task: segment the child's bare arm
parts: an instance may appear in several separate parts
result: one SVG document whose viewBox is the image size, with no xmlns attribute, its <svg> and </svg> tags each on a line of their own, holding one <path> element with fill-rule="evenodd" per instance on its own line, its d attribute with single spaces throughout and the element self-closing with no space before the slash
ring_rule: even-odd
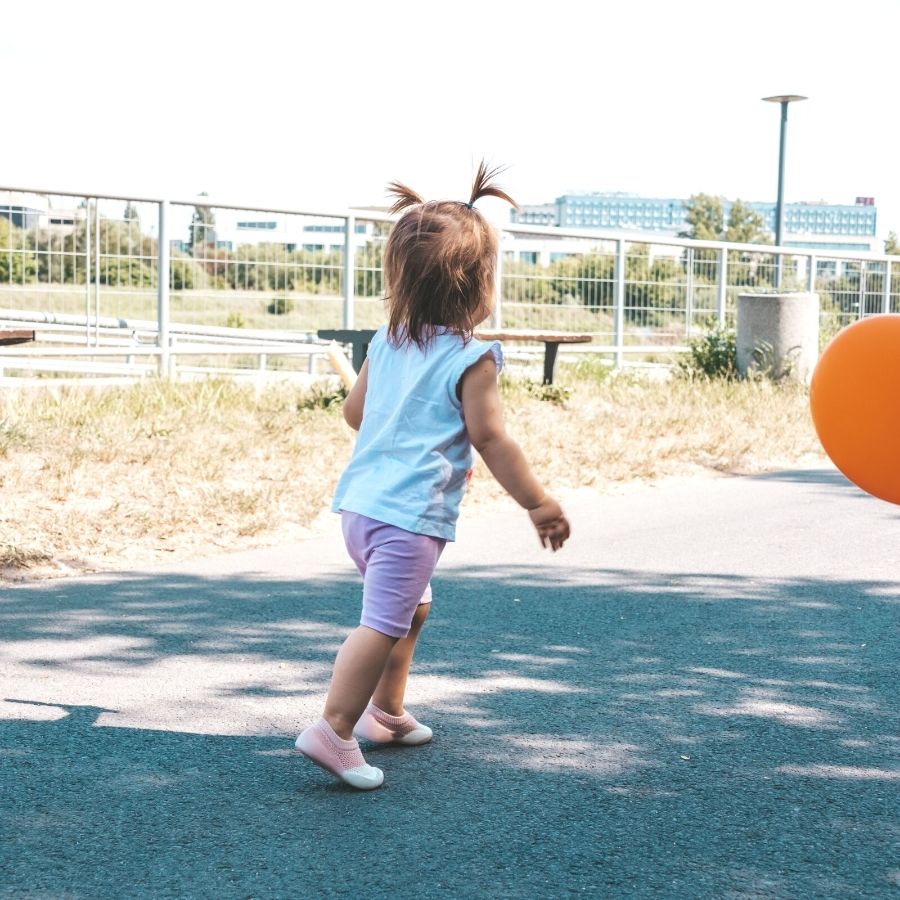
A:
<svg viewBox="0 0 900 900">
<path fill-rule="evenodd" d="M 538 506 L 546 493 L 531 471 L 518 444 L 507 434 L 504 425 L 496 375 L 496 366 L 491 356 L 485 356 L 464 373 L 462 381 L 462 407 L 469 439 L 501 486 L 524 508 L 529 509 Z"/>
<path fill-rule="evenodd" d="M 368 358 L 363 364 L 354 385 L 345 399 L 343 406 L 343 415 L 346 421 L 353 429 L 358 431 L 362 421 L 367 384 L 368 370 Z"/>
<path fill-rule="evenodd" d="M 501 486 L 523 507 L 528 511 L 542 544 L 555 550 L 562 546 L 570 531 L 569 523 L 557 501 L 546 494 L 543 487 L 532 472 L 518 444 L 507 434 L 504 426 L 496 373 L 496 365 L 491 355 L 486 355 L 463 374 L 461 396 L 464 416 L 469 439 Z"/>
</svg>

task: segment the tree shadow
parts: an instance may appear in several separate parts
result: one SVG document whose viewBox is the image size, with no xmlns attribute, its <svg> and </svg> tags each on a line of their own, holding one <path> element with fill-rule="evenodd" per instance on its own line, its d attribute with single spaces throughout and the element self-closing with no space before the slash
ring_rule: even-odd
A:
<svg viewBox="0 0 900 900">
<path fill-rule="evenodd" d="M 4 681 L 0 743 L 7 836 L 0 871 L 4 891 L 36 896 L 137 896 L 411 896 L 520 897 L 577 895 L 727 897 L 874 896 L 896 888 L 900 751 L 896 642 L 900 597 L 896 583 L 802 579 L 749 579 L 725 573 L 679 573 L 516 566 L 446 568 L 435 580 L 436 602 L 415 661 L 411 708 L 435 729 L 435 743 L 419 748 L 373 748 L 366 755 L 387 772 L 386 788 L 366 795 L 344 788 L 291 752 L 295 732 L 321 704 L 335 650 L 358 614 L 359 583 L 350 577 L 287 579 L 148 575 L 15 588 L 0 600 Z"/>
<path fill-rule="evenodd" d="M 795 469 L 793 470 L 781 470 L 740 477 L 750 481 L 777 482 L 820 486 L 820 494 L 853 498 L 871 503 L 873 499 L 879 504 L 882 514 L 888 509 L 893 514 L 889 517 L 900 519 L 900 512 L 897 505 L 873 496 L 860 488 L 837 469 Z"/>
<path fill-rule="evenodd" d="M 750 481 L 786 482 L 804 484 L 820 484 L 842 488 L 854 493 L 859 493 L 863 498 L 868 496 L 865 492 L 858 488 L 842 474 L 839 470 L 830 468 L 814 468 L 812 469 L 797 469 L 779 470 L 744 476 L 739 476 Z"/>
</svg>

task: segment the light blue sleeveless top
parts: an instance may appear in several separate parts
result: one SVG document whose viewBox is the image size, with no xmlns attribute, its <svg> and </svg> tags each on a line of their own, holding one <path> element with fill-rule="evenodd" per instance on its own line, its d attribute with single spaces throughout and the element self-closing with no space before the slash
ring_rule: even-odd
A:
<svg viewBox="0 0 900 900">
<path fill-rule="evenodd" d="M 473 451 L 467 435 L 461 405 L 456 390 L 464 371 L 486 354 L 492 353 L 499 373 L 503 363 L 500 342 L 464 341 L 459 335 L 440 328 L 424 352 L 414 345 L 394 346 L 388 338 L 386 325 L 377 331 L 368 349 L 369 370 L 362 422 L 351 460 L 339 481 L 331 510 L 352 512 L 413 532 L 454 541 L 459 508 L 473 461 Z"/>
</svg>

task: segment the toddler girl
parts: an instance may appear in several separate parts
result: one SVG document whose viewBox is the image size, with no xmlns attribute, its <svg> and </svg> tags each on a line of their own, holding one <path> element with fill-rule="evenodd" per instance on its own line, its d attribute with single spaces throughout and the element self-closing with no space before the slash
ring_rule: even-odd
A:
<svg viewBox="0 0 900 900">
<path fill-rule="evenodd" d="M 363 577 L 363 607 L 360 623 L 339 649 L 323 716 L 299 735 L 295 747 L 312 761 L 351 786 L 367 791 L 383 784 L 382 770 L 366 764 L 354 735 L 379 743 L 424 744 L 433 733 L 404 709 L 404 694 L 416 642 L 431 605 L 430 579 L 447 541 L 454 540 L 459 507 L 471 468 L 473 446 L 496 479 L 529 514 L 543 546 L 558 550 L 569 536 L 570 526 L 557 501 L 548 495 L 532 473 L 518 445 L 505 433 L 496 378 L 503 362 L 500 343 L 475 340 L 473 330 L 493 312 L 498 235 L 473 204 L 487 195 L 515 202 L 491 181 L 497 173 L 481 163 L 468 202 L 444 201 L 427 202 L 403 184 L 392 182 L 393 212 L 406 211 L 393 227 L 385 246 L 384 272 L 389 323 L 376 333 L 358 377 L 344 404 L 344 418 L 359 434 L 351 459 L 339 482 L 332 509 L 340 513 L 347 550 Z"/>
</svg>

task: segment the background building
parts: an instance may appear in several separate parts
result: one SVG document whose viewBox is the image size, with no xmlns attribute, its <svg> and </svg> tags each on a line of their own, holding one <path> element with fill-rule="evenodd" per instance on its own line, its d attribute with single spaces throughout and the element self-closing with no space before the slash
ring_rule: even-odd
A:
<svg viewBox="0 0 900 900">
<path fill-rule="evenodd" d="M 52 207 L 44 196 L 20 192 L 5 192 L 3 199 L 0 199 L 0 216 L 10 221 L 12 225 L 22 229 L 47 229 L 67 234 L 73 230 L 77 222 L 84 222 L 86 211 L 84 205 L 77 207 Z"/>
<path fill-rule="evenodd" d="M 674 236 L 689 229 L 685 216 L 687 200 L 678 198 L 649 198 L 621 192 L 565 194 L 552 203 L 524 206 L 512 212 L 512 223 L 546 225 L 564 228 L 606 229 L 621 231 L 655 231 Z M 799 202 L 785 204 L 784 246 L 812 249 L 881 252 L 881 243 L 876 237 L 877 211 L 872 197 L 858 197 L 853 204 L 839 205 L 820 202 Z M 749 202 L 744 204 L 762 217 L 765 226 L 774 236 L 775 226 L 775 202 Z M 722 199 L 724 219 L 728 218 L 732 201 Z"/>
</svg>

